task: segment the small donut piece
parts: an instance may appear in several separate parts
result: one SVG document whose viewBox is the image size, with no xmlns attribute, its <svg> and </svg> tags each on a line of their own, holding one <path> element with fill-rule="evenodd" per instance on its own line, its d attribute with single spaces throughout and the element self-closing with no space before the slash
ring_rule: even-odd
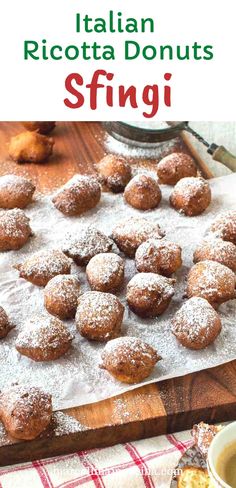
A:
<svg viewBox="0 0 236 488">
<path fill-rule="evenodd" d="M 236 246 L 231 242 L 223 241 L 222 239 L 211 237 L 207 237 L 209 238 L 203 240 L 198 246 L 195 251 L 193 257 L 193 262 L 195 263 L 206 260 L 210 260 L 218 262 L 226 266 L 236 273 Z"/>
<path fill-rule="evenodd" d="M 134 313 L 142 317 L 155 317 L 162 314 L 167 308 L 174 293 L 174 286 L 175 280 L 164 277 L 154 273 L 139 273 L 132 278 L 128 284 L 127 289 L 127 301 L 130 308 Z"/>
<path fill-rule="evenodd" d="M 195 216 L 200 214 L 210 205 L 211 201 L 211 190 L 208 182 L 201 177 L 193 178 L 195 177 L 187 177 L 181 179 L 175 186 L 170 197 L 170 202 L 173 207 L 178 211 L 185 214 L 187 216 Z"/>
<path fill-rule="evenodd" d="M 78 306 L 76 314 L 76 325 L 78 330 L 82 336 L 90 340 L 99 341 L 106 341 L 118 336 L 120 332 L 124 313 L 124 307 L 117 297 L 109 293 L 104 293 L 96 291 L 91 291 L 80 296 L 78 300 Z"/>
<path fill-rule="evenodd" d="M 236 298 L 236 278 L 234 273 L 227 267 L 215 261 L 205 260 L 194 265 L 189 272 L 187 280 L 187 294 L 188 298 L 195 296 L 205 298 L 214 308 L 226 301 Z"/>
<path fill-rule="evenodd" d="M 166 156 L 158 163 L 157 168 L 157 174 L 159 178 L 159 182 L 163 184 L 174 185 L 181 179 L 185 177 L 197 177 L 197 169 L 193 159 L 190 155 L 184 153 L 178 152 L 180 153 L 172 153 Z"/>
<path fill-rule="evenodd" d="M 86 269 L 87 278 L 91 288 L 93 290 L 104 292 L 108 292 L 112 293 L 120 289 L 123 283 L 124 277 L 124 262 L 121 257 L 114 253 L 101 253 L 93 257 L 89 262 Z"/>
<path fill-rule="evenodd" d="M 113 241 L 108 237 L 100 231 L 94 227 L 90 226 L 80 230 L 80 234 L 68 234 L 65 238 L 64 242 L 62 246 L 62 251 L 68 256 L 74 260 L 77 265 L 82 266 L 87 265 L 91 258 L 98 254 L 102 253 L 106 253 L 111 251 L 113 246 Z"/>
<path fill-rule="evenodd" d="M 0 207 L 6 209 L 20 208 L 21 209 L 25 208 L 30 202 L 31 204 L 33 194 L 35 190 L 35 187 L 32 182 L 23 177 L 12 174 L 0 176 Z"/>
<path fill-rule="evenodd" d="M 150 375 L 155 365 L 161 358 L 151 346 L 140 339 L 135 337 L 119 337 L 108 342 L 105 347 L 101 356 L 102 360 L 101 368 L 105 369 L 114 377 L 119 381 L 130 384 L 139 383 Z"/>
<path fill-rule="evenodd" d="M 23 132 L 11 138 L 9 146 L 9 156 L 15 161 L 19 163 L 29 162 L 34 163 L 42 163 L 51 156 L 53 149 L 54 142 L 53 138 L 42 135 L 37 132 L 33 132 L 27 131 L 28 132 Z"/>
<path fill-rule="evenodd" d="M 61 251 L 57 250 L 42 250 L 37 252 L 26 259 L 22 264 L 18 264 L 14 266 L 19 272 L 19 276 L 32 283 L 38 286 L 45 286 L 54 276 L 62 274 L 70 274 L 71 268 L 71 261 Z"/>
<path fill-rule="evenodd" d="M 6 430 L 13 438 L 21 440 L 31 440 L 37 437 L 47 428 L 51 421 L 52 415 L 52 397 L 37 387 L 28 387 L 21 385 L 15 385 L 0 394 L 0 418 L 3 423 Z"/>
<path fill-rule="evenodd" d="M 23 329 L 18 335 L 15 346 L 18 352 L 23 355 L 26 356 L 35 361 L 49 361 L 56 360 L 67 352 L 71 346 L 72 341 L 74 337 L 60 320 L 54 317 L 46 316 L 34 316 L 25 325 Z"/>
<path fill-rule="evenodd" d="M 23 210 L 15 208 L 0 212 L 0 251 L 17 250 L 21 248 L 25 245 L 29 238 L 33 234 L 29 224 L 30 220 L 25 214 Z"/>
<path fill-rule="evenodd" d="M 79 294 L 80 294 L 80 285 L 79 281 L 75 276 L 67 275 L 57 275 L 48 282 L 45 288 L 44 293 L 44 301 L 45 307 L 50 314 L 55 316 L 61 319 L 73 318 L 75 316 Z"/>
<path fill-rule="evenodd" d="M 210 304 L 208 301 L 200 297 L 193 297 L 186 301 L 177 312 L 172 320 L 172 332 L 181 344 L 187 348 L 196 350 L 203 349 L 213 343 L 221 331 L 222 326 L 220 318 L 218 314 Z"/>
<path fill-rule="evenodd" d="M 161 191 L 158 184 L 156 180 L 150 176 L 142 174 L 140 175 L 138 174 L 129 182 L 125 189 L 124 193 L 124 197 L 127 203 L 133 207 L 140 210 L 149 210 L 155 208 L 159 205 L 162 196 Z"/>
<path fill-rule="evenodd" d="M 236 246 L 236 210 L 229 210 L 231 211 L 226 211 L 218 215 L 211 225 L 210 230 L 218 237 L 224 240 L 225 241 L 229 241 L 235 244 Z"/>
<path fill-rule="evenodd" d="M 0 306 L 0 339 L 5 338 L 9 332 L 13 327 L 13 326 L 10 322 L 8 317 L 4 309 Z"/>
<path fill-rule="evenodd" d="M 222 425 L 211 425 L 207 424 L 202 421 L 198 424 L 194 424 L 192 429 L 191 432 L 192 437 L 196 446 L 201 454 L 206 460 L 208 453 L 208 452 L 210 445 L 217 433 L 221 431 L 223 427 Z"/>
<path fill-rule="evenodd" d="M 100 180 L 103 185 L 109 190 L 114 193 L 118 193 L 123 192 L 126 186 L 130 180 L 132 176 L 131 168 L 130 166 L 123 157 L 111 154 L 108 154 L 100 160 L 100 162 L 96 165 Z"/>
<path fill-rule="evenodd" d="M 133 258 L 138 247 L 144 242 L 150 238 L 160 239 L 164 236 L 164 232 L 160 228 L 160 226 L 156 223 L 148 220 L 144 218 L 127 218 L 129 219 L 119 222 L 115 227 L 112 232 L 112 238 L 115 242 L 120 250 L 124 252 L 128 257 Z"/>
<path fill-rule="evenodd" d="M 139 272 L 150 273 L 157 273 L 168 277 L 180 268 L 182 264 L 181 253 L 181 248 L 176 244 L 172 242 L 168 241 L 164 239 L 149 239 L 140 245 L 137 250 L 135 255 L 135 259 L 136 267 Z"/>
<path fill-rule="evenodd" d="M 92 209 L 97 205 L 100 200 L 101 196 L 101 188 L 99 183 L 95 177 L 86 175 L 75 175 L 72 179 L 67 182 L 56 194 L 53 198 L 52 201 L 57 209 L 64 214 L 68 216 L 72 216 L 79 215 Z"/>
<path fill-rule="evenodd" d="M 25 121 L 27 122 L 22 122 L 23 126 L 29 131 L 36 131 L 44 135 L 49 133 L 52 132 L 56 125 L 56 123 L 51 121 L 46 121 L 44 122 L 40 121 L 36 122 Z"/>
</svg>

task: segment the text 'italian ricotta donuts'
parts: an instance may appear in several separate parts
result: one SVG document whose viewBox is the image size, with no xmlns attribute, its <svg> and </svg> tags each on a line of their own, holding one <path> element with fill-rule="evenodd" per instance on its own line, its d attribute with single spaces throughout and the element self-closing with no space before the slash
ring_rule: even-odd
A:
<svg viewBox="0 0 236 488">
<path fill-rule="evenodd" d="M 188 274 L 187 285 L 187 296 L 190 298 L 194 296 L 198 296 L 204 298 L 214 307 L 216 307 L 222 303 L 234 298 L 236 298 L 236 276 L 229 268 L 217 262 L 207 260 L 198 263 L 193 266 Z"/>
<path fill-rule="evenodd" d="M 9 332 L 13 327 L 13 326 L 10 322 L 8 317 L 4 309 L 0 306 L 0 339 L 5 338 Z"/>
<path fill-rule="evenodd" d="M 148 220 L 144 218 L 129 218 L 120 222 L 116 225 L 112 232 L 112 238 L 115 242 L 121 251 L 129 257 L 134 257 L 136 251 L 139 246 L 144 242 L 150 238 L 160 239 L 164 236 L 164 232 L 160 228 L 160 227 L 157 223 Z"/>
<path fill-rule="evenodd" d="M 34 163 L 42 163 L 50 157 L 52 153 L 53 149 L 54 142 L 53 138 L 42 135 L 37 132 L 33 132 L 27 131 L 28 132 L 23 132 L 11 138 L 9 146 L 9 156 L 15 161 L 19 163 L 29 162 Z"/>
<path fill-rule="evenodd" d="M 134 337 L 121 337 L 112 340 L 107 343 L 102 354 L 102 363 L 100 367 L 107 370 L 109 373 L 119 381 L 130 384 L 139 383 L 150 375 L 155 365 L 161 358 L 155 350 L 149 345 L 138 338 Z"/>
<path fill-rule="evenodd" d="M 40 133 L 40 134 L 44 134 L 44 135 L 49 133 L 52 132 L 56 125 L 56 123 L 54 122 L 48 121 L 43 122 L 41 121 L 35 122 L 22 122 L 23 126 L 29 131 L 36 131 Z"/>
<path fill-rule="evenodd" d="M 80 294 L 80 285 L 79 280 L 75 276 L 69 275 L 57 275 L 48 282 L 45 288 L 44 293 L 44 299 L 45 307 L 49 313 L 61 319 L 74 318 L 77 306 L 78 298 Z"/>
<path fill-rule="evenodd" d="M 208 238 L 204 240 L 199 244 L 194 253 L 193 258 L 193 262 L 195 263 L 206 260 L 210 260 L 218 262 L 226 266 L 236 273 L 236 246 L 231 242 L 224 241 L 221 239 L 212 237 L 208 237 Z"/>
<path fill-rule="evenodd" d="M 157 174 L 159 178 L 160 183 L 165 184 L 171 185 L 175 185 L 179 180 L 185 177 L 196 177 L 197 173 L 197 169 L 193 159 L 187 154 L 178 152 L 180 153 L 172 153 L 166 156 L 158 163 L 157 168 Z"/>
<path fill-rule="evenodd" d="M 200 214 L 210 205 L 211 201 L 211 190 L 208 182 L 200 177 L 195 178 L 193 177 L 189 177 L 185 178 L 182 178 L 175 186 L 170 197 L 170 202 L 173 207 L 178 211 L 185 214 L 187 216 L 195 216 Z"/>
<path fill-rule="evenodd" d="M 86 266 L 92 257 L 98 254 L 102 253 L 106 253 L 111 251 L 114 244 L 112 240 L 100 231 L 94 227 L 90 226 L 81 230 L 77 233 L 67 235 L 62 246 L 62 249 L 65 254 L 74 260 L 77 265 L 82 266 Z"/>
<path fill-rule="evenodd" d="M 34 254 L 26 259 L 22 264 L 18 264 L 14 266 L 19 272 L 19 276 L 32 283 L 38 286 L 44 286 L 55 276 L 61 274 L 70 274 L 71 268 L 71 260 L 60 251 L 58 250 L 52 250 L 47 250 L 38 251 Z"/>
<path fill-rule="evenodd" d="M 134 313 L 142 317 L 155 317 L 162 314 L 167 308 L 174 293 L 174 286 L 175 280 L 170 279 L 154 273 L 139 273 L 132 278 L 128 284 L 127 289 L 127 301 L 130 308 Z"/>
<path fill-rule="evenodd" d="M 75 175 L 72 179 L 67 182 L 56 194 L 53 198 L 52 201 L 57 209 L 64 214 L 70 216 L 80 215 L 87 211 L 92 209 L 99 203 L 101 196 L 101 188 L 99 183 L 95 177 L 84 175 Z"/>
<path fill-rule="evenodd" d="M 31 440 L 37 437 L 47 428 L 51 421 L 52 415 L 52 401 L 51 396 L 40 389 L 36 387 L 28 387 L 21 385 L 15 385 L 0 394 L 0 418 L 6 430 L 13 438 L 21 440 Z"/>
<path fill-rule="evenodd" d="M 26 207 L 32 201 L 32 197 L 35 190 L 35 187 L 32 182 L 23 177 L 12 174 L 8 174 L 0 177 L 0 207 L 6 209 L 20 208 L 22 209 Z"/>
<path fill-rule="evenodd" d="M 35 316 L 26 323 L 23 329 L 19 334 L 16 341 L 16 348 L 19 353 L 35 361 L 50 361 L 55 360 L 62 356 L 70 349 L 72 341 L 74 337 L 60 320 L 54 317 L 42 316 Z"/>
<path fill-rule="evenodd" d="M 236 210 L 229 210 L 231 211 L 226 211 L 220 214 L 216 218 L 213 222 L 210 228 L 211 231 L 218 237 L 224 240 L 225 241 L 229 241 L 235 244 L 236 246 Z"/>
<path fill-rule="evenodd" d="M 25 245 L 29 238 L 33 234 L 29 224 L 30 220 L 25 214 L 23 210 L 19 209 L 11 209 L 4 211 L 0 211 L 0 251 L 17 250 L 21 248 Z"/>
<path fill-rule="evenodd" d="M 111 154 L 108 154 L 96 165 L 99 176 L 100 181 L 106 188 L 114 193 L 119 193 L 123 191 L 130 180 L 132 175 L 130 166 L 123 157 Z"/>
<path fill-rule="evenodd" d="M 208 301 L 200 297 L 193 297 L 186 301 L 177 312 L 172 320 L 172 331 L 180 343 L 185 347 L 196 350 L 205 348 L 215 341 L 222 329 L 220 317 Z"/>
<path fill-rule="evenodd" d="M 162 196 L 161 191 L 158 184 L 156 180 L 150 176 L 142 174 L 140 175 L 136 175 L 128 184 L 125 189 L 124 193 L 124 197 L 127 203 L 133 207 L 140 210 L 149 210 L 155 208 L 159 205 Z"/>
<path fill-rule="evenodd" d="M 140 245 L 137 250 L 135 255 L 135 259 L 136 267 L 139 272 L 150 273 L 157 273 L 168 277 L 180 268 L 182 264 L 181 253 L 181 248 L 176 244 L 172 242 L 168 241 L 164 239 L 149 239 Z"/>
<path fill-rule="evenodd" d="M 86 269 L 87 278 L 91 288 L 93 290 L 104 292 L 108 292 L 112 293 L 120 289 L 123 283 L 124 277 L 124 262 L 121 257 L 114 253 L 101 253 L 93 257 L 89 262 Z"/>
<path fill-rule="evenodd" d="M 79 297 L 76 315 L 76 326 L 81 335 L 90 340 L 101 341 L 106 341 L 111 339 L 117 337 L 120 333 L 124 312 L 124 308 L 118 298 L 109 293 L 104 293 L 96 291 L 92 291 L 84 294 Z"/>
</svg>

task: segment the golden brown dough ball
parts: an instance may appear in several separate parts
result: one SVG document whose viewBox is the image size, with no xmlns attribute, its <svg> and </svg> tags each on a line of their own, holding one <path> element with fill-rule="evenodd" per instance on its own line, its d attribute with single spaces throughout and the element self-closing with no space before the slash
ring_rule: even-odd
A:
<svg viewBox="0 0 236 488">
<path fill-rule="evenodd" d="M 155 350 L 150 345 L 135 337 L 121 337 L 112 340 L 107 343 L 102 354 L 102 363 L 100 367 L 107 370 L 109 373 L 119 381 L 130 384 L 139 383 L 150 375 L 155 365 L 161 358 Z"/>
<path fill-rule="evenodd" d="M 115 242 L 121 251 L 129 257 L 134 257 L 136 251 L 139 246 L 148 239 L 151 238 L 160 239 L 164 236 L 164 232 L 160 228 L 160 226 L 156 223 L 148 220 L 144 218 L 129 218 L 118 223 L 115 227 L 112 232 L 112 238 Z"/>
<path fill-rule="evenodd" d="M 72 341 L 74 337 L 60 320 L 54 317 L 42 316 L 34 316 L 25 325 L 23 329 L 18 335 L 15 346 L 18 352 L 23 355 L 26 356 L 35 361 L 50 361 L 55 360 L 62 356 L 70 349 Z"/>
<path fill-rule="evenodd" d="M 108 237 L 100 231 L 94 227 L 90 226 L 81 230 L 80 233 L 72 234 L 68 234 L 65 238 L 62 248 L 63 252 L 68 256 L 74 260 L 77 265 L 82 266 L 87 265 L 91 258 L 98 254 L 102 253 L 106 253 L 111 251 L 113 246 L 113 241 Z"/>
<path fill-rule="evenodd" d="M 211 237 L 202 241 L 198 246 L 194 253 L 193 258 L 193 262 L 196 263 L 201 261 L 208 260 L 216 261 L 226 266 L 236 273 L 236 246 L 231 242 L 224 241 L 218 238 Z"/>
<path fill-rule="evenodd" d="M 42 135 L 36 132 L 26 131 L 28 132 L 23 132 L 11 138 L 9 146 L 9 156 L 15 161 L 19 163 L 29 162 L 34 163 L 41 163 L 48 159 L 52 154 L 54 142 L 53 138 Z"/>
<path fill-rule="evenodd" d="M 210 205 L 211 201 L 211 190 L 208 182 L 200 177 L 196 178 L 192 177 L 188 177 L 186 178 L 182 178 L 175 186 L 170 197 L 170 202 L 173 207 L 178 211 L 185 214 L 187 216 L 195 216 L 200 214 Z"/>
<path fill-rule="evenodd" d="M 23 126 L 29 131 L 36 131 L 40 133 L 41 134 L 45 134 L 43 135 L 50 133 L 55 128 L 56 124 L 55 122 L 48 121 L 44 122 L 40 121 L 36 122 L 37 121 L 33 122 L 22 122 Z"/>
<path fill-rule="evenodd" d="M 192 157 L 187 154 L 183 153 L 172 153 L 163 158 L 157 165 L 157 172 L 159 179 L 160 183 L 165 184 L 171 185 L 175 185 L 179 180 L 185 177 L 197 177 L 197 170 L 196 166 Z"/>
<path fill-rule="evenodd" d="M 140 175 L 136 175 L 128 184 L 125 189 L 124 193 L 124 197 L 127 203 L 133 207 L 140 210 L 149 210 L 155 208 L 159 205 L 162 196 L 161 191 L 158 184 L 156 180 L 150 176 L 142 174 Z"/>
<path fill-rule="evenodd" d="M 111 154 L 107 154 L 97 165 L 97 169 L 99 176 L 101 182 L 106 188 L 114 193 L 118 193 L 123 192 L 126 186 L 130 180 L 132 175 L 131 168 L 123 157 Z"/>
<path fill-rule="evenodd" d="M 76 315 L 76 325 L 78 330 L 82 336 L 90 340 L 101 341 L 107 341 L 118 336 L 120 333 L 124 312 L 124 308 L 118 298 L 109 293 L 104 293 L 96 291 L 92 291 L 84 294 L 79 297 Z"/>
<path fill-rule="evenodd" d="M 40 389 L 36 387 L 28 387 L 21 385 L 15 385 L 0 394 L 0 418 L 6 430 L 13 438 L 21 440 L 31 440 L 37 437 L 47 428 L 51 421 L 52 415 L 52 401 L 51 396 Z"/>
<path fill-rule="evenodd" d="M 8 317 L 4 309 L 0 306 L 0 339 L 5 338 L 9 332 L 13 327 L 13 326 L 10 322 Z"/>
<path fill-rule="evenodd" d="M 190 298 L 194 296 L 198 296 L 204 298 L 215 308 L 222 303 L 234 298 L 236 298 L 236 293 L 235 289 L 236 285 L 236 278 L 234 273 L 227 267 L 217 262 L 208 260 L 197 263 L 193 266 L 188 274 L 187 285 L 187 296 Z"/>
<path fill-rule="evenodd" d="M 162 314 L 167 308 L 174 293 L 174 286 L 175 280 L 170 279 L 154 273 L 139 273 L 132 278 L 128 284 L 127 289 L 127 301 L 130 308 L 134 313 L 142 317 L 155 317 Z"/>
<path fill-rule="evenodd" d="M 4 211 L 0 211 L 0 251 L 17 250 L 21 248 L 25 245 L 29 238 L 33 234 L 29 224 L 30 220 L 25 214 L 23 210 L 19 209 L 11 209 Z"/>
<path fill-rule="evenodd" d="M 150 239 L 140 245 L 137 250 L 135 255 L 135 259 L 136 267 L 139 272 L 150 273 L 157 273 L 168 277 L 180 268 L 182 264 L 181 253 L 181 247 L 174 243 L 163 239 Z"/>
<path fill-rule="evenodd" d="M 216 217 L 211 226 L 210 229 L 216 236 L 224 240 L 225 241 L 229 241 L 235 244 L 236 246 L 236 210 L 229 210 L 231 211 L 226 211 L 220 214 Z"/>
<path fill-rule="evenodd" d="M 38 286 L 44 286 L 55 276 L 61 274 L 70 274 L 71 268 L 71 261 L 61 251 L 57 250 L 43 250 L 37 252 L 31 256 L 27 258 L 22 264 L 15 265 L 14 267 L 19 270 L 19 276 L 32 283 Z"/>
<path fill-rule="evenodd" d="M 80 285 L 79 281 L 76 277 L 69 275 L 57 275 L 48 282 L 45 288 L 44 293 L 44 300 L 45 306 L 47 310 L 50 314 L 54 315 L 61 319 L 61 320 L 74 317 L 76 311 L 78 299 L 80 292 Z"/>
<path fill-rule="evenodd" d="M 22 209 L 26 207 L 32 201 L 32 197 L 35 190 L 35 187 L 32 182 L 23 177 L 12 174 L 0 176 L 0 207 L 6 209 L 20 208 Z"/>
<path fill-rule="evenodd" d="M 172 320 L 172 331 L 180 343 L 184 346 L 188 348 L 197 350 L 205 348 L 215 341 L 215 340 L 220 333 L 222 327 L 220 318 L 218 314 L 210 304 L 208 301 L 203 298 L 195 296 L 186 301 L 177 312 Z"/>
<path fill-rule="evenodd" d="M 101 253 L 93 257 L 89 262 L 86 269 L 87 278 L 91 288 L 93 290 L 104 292 L 108 292 L 112 293 L 120 289 L 123 283 L 124 279 L 124 262 L 121 257 L 114 253 Z"/>
<path fill-rule="evenodd" d="M 53 198 L 52 201 L 57 209 L 64 214 L 68 216 L 72 216 L 79 215 L 92 209 L 99 203 L 101 196 L 101 188 L 99 183 L 95 177 L 84 175 L 75 175 L 72 179 L 67 182 L 56 194 Z"/>
</svg>

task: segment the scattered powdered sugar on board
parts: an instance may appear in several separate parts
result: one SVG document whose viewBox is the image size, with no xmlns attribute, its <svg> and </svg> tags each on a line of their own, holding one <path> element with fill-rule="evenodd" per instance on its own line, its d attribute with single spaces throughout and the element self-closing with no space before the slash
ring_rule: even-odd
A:
<svg viewBox="0 0 236 488">
<path fill-rule="evenodd" d="M 166 231 L 166 239 L 178 243 L 183 249 L 183 266 L 173 277 L 177 279 L 175 287 L 176 292 L 167 311 L 161 316 L 155 319 L 142 319 L 132 313 L 126 305 L 125 292 L 127 283 L 135 273 L 134 260 L 125 259 L 125 285 L 118 295 L 125 307 L 125 313 L 122 334 L 140 338 L 154 347 L 163 359 L 157 363 L 152 374 L 145 383 L 156 381 L 185 374 L 217 365 L 236 358 L 235 327 L 235 299 L 223 305 L 219 309 L 223 327 L 221 333 L 213 345 L 202 351 L 189 351 L 179 344 L 171 332 L 171 318 L 184 302 L 183 297 L 186 285 L 185 279 L 188 271 L 192 264 L 192 255 L 198 243 L 204 238 L 213 219 L 222 211 L 236 208 L 235 190 L 236 174 L 211 180 L 213 202 L 202 215 L 190 218 L 180 214 L 170 207 L 168 200 L 172 188 L 161 185 L 163 197 L 159 207 L 152 211 L 141 212 L 127 205 L 124 201 L 122 195 L 103 193 L 100 201 L 96 208 L 79 217 L 66 217 L 54 208 L 50 197 L 38 197 L 26 210 L 34 235 L 20 251 L 0 253 L 0 306 L 4 307 L 15 327 L 0 343 L 0 362 L 1 366 L 0 391 L 16 381 L 30 386 L 38 386 L 53 395 L 53 409 L 68 408 L 96 401 L 113 396 L 136 387 L 120 383 L 110 376 L 108 372 L 99 368 L 104 344 L 86 341 L 76 330 L 74 321 L 63 322 L 75 337 L 70 350 L 62 357 L 55 361 L 43 363 L 37 363 L 19 354 L 14 346 L 17 337 L 27 319 L 36 314 L 41 313 L 45 314 L 43 288 L 38 287 L 20 278 L 13 266 L 38 250 L 47 249 L 59 249 L 67 232 L 79 234 L 85 226 L 92 225 L 109 236 L 116 224 L 132 216 L 141 217 L 160 224 L 161 228 Z M 72 264 L 72 273 L 80 279 L 82 293 L 89 290 L 84 269 Z"/>
</svg>

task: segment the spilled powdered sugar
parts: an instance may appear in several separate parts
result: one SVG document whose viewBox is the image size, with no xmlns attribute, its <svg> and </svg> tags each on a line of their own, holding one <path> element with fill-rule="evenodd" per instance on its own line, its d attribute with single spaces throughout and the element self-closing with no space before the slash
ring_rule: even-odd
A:
<svg viewBox="0 0 236 488">
<path fill-rule="evenodd" d="M 222 211 L 235 209 L 236 205 L 235 191 L 236 174 L 211 180 L 210 184 L 214 201 L 202 215 L 189 218 L 176 212 L 169 204 L 169 196 L 172 189 L 161 184 L 162 200 L 158 208 L 152 211 L 142 212 L 134 209 L 125 203 L 122 195 L 103 193 L 100 201 L 96 208 L 80 217 L 66 217 L 54 208 L 50 197 L 38 197 L 25 211 L 30 220 L 30 224 L 34 234 L 20 251 L 0 253 L 0 306 L 4 307 L 11 321 L 16 327 L 0 343 L 0 361 L 1 367 L 0 390 L 17 381 L 28 386 L 38 386 L 52 394 L 54 409 L 67 408 L 100 400 L 130 389 L 134 387 L 120 383 L 110 376 L 108 372 L 99 368 L 104 344 L 89 342 L 77 332 L 74 321 L 64 321 L 69 331 L 75 335 L 71 349 L 62 357 L 55 361 L 43 363 L 37 363 L 19 354 L 15 348 L 16 338 L 27 320 L 36 314 L 46 314 L 44 307 L 44 290 L 20 278 L 19 273 L 12 266 L 23 261 L 35 252 L 44 249 L 60 249 L 66 233 L 80 235 L 85 226 L 94 226 L 109 237 L 114 227 L 120 222 L 123 227 L 129 217 L 142 217 L 155 224 L 159 223 L 162 230 L 166 231 L 166 239 L 177 243 L 183 250 L 183 266 L 176 274 L 175 294 L 167 311 L 161 316 L 155 319 L 142 319 L 133 314 L 126 305 L 125 294 L 127 283 L 135 274 L 134 260 L 125 259 L 125 285 L 118 295 L 125 307 L 122 335 L 138 337 L 154 347 L 163 358 L 155 367 L 151 376 L 147 379 L 146 383 L 181 375 L 229 361 L 236 358 L 235 328 L 235 300 L 230 301 L 220 307 L 219 311 L 223 327 L 221 333 L 215 342 L 204 351 L 190 351 L 179 345 L 171 332 L 171 318 L 183 303 L 183 296 L 186 286 L 185 278 L 192 264 L 192 255 L 198 243 L 205 237 L 213 219 Z M 77 267 L 73 262 L 72 274 L 80 279 L 82 293 L 89 290 L 84 268 Z M 141 233 L 145 230 L 142 225 Z"/>
</svg>

